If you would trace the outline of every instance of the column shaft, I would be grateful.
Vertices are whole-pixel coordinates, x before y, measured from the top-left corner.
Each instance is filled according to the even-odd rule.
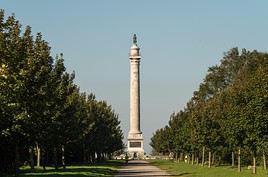
[[[130,123],[130,132],[133,133],[140,133],[140,86],[139,67],[139,60],[135,60],[131,59],[130,62],[130,85],[130,93],[131,91],[130,98],[130,118],[131,116]]]

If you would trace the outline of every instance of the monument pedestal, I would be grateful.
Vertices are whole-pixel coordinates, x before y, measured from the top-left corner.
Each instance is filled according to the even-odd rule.
[[[143,159],[144,157],[144,141],[142,133],[141,132],[139,133],[129,133],[128,136],[128,154],[130,159]]]

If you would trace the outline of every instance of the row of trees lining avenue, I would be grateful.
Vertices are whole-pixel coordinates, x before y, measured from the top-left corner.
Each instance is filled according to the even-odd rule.
[[[181,160],[187,155],[188,161],[194,164],[201,163],[203,166],[206,161],[209,167],[213,164],[229,163],[234,167],[236,163],[240,172],[242,165],[251,165],[254,174],[256,171],[256,163],[262,164],[266,170],[266,157],[268,141],[268,54],[263,52],[243,50],[239,51],[238,48],[233,48],[225,54],[219,65],[214,66],[209,68],[204,80],[200,85],[198,91],[194,92],[192,97],[184,109],[179,112],[171,114],[168,124],[163,128],[157,130],[151,139],[151,145],[155,152],[165,154],[174,154],[176,159]]]
[[[89,163],[98,160],[103,160],[108,157],[114,152],[123,149],[123,135],[119,125],[118,115],[114,111],[111,106],[104,101],[97,101],[94,94],[81,93],[78,86],[74,82],[75,74],[66,71],[62,54],[53,58],[50,53],[50,48],[47,42],[42,39],[41,32],[34,36],[31,33],[31,29],[28,25],[22,32],[22,25],[16,20],[14,15],[5,18],[3,9],[0,12],[0,171],[6,171],[12,169],[16,169],[25,163],[29,164],[33,170],[35,165],[42,165],[45,171],[45,166],[53,164],[57,169],[59,165],[65,167],[65,163]]]

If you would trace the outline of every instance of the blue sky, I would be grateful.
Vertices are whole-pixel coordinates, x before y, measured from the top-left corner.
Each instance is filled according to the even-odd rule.
[[[150,152],[149,142],[153,132],[167,124],[171,113],[182,110],[205,76],[208,67],[219,63],[223,53],[234,47],[267,51],[268,45],[268,1],[262,0],[257,1],[247,0],[226,1],[205,0],[201,1],[193,0],[148,0],[144,1],[140,0],[133,1],[127,0],[50,0],[42,1],[30,0],[20,1],[0,0],[0,8],[4,9],[7,16],[14,12],[23,26],[30,25],[34,33],[41,32],[52,48],[52,57],[61,52],[63,52],[67,69],[71,72],[75,69],[76,75],[76,82],[83,91],[96,93],[97,99],[108,101],[119,115],[121,125],[126,138],[129,127],[129,64],[128,55],[133,33],[137,34],[142,56],[141,67],[141,126],[145,139],[145,151]]]

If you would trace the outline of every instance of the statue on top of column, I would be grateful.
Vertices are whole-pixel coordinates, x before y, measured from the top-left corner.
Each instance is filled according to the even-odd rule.
[[[137,46],[137,37],[135,33],[133,36],[133,44],[136,44]]]

